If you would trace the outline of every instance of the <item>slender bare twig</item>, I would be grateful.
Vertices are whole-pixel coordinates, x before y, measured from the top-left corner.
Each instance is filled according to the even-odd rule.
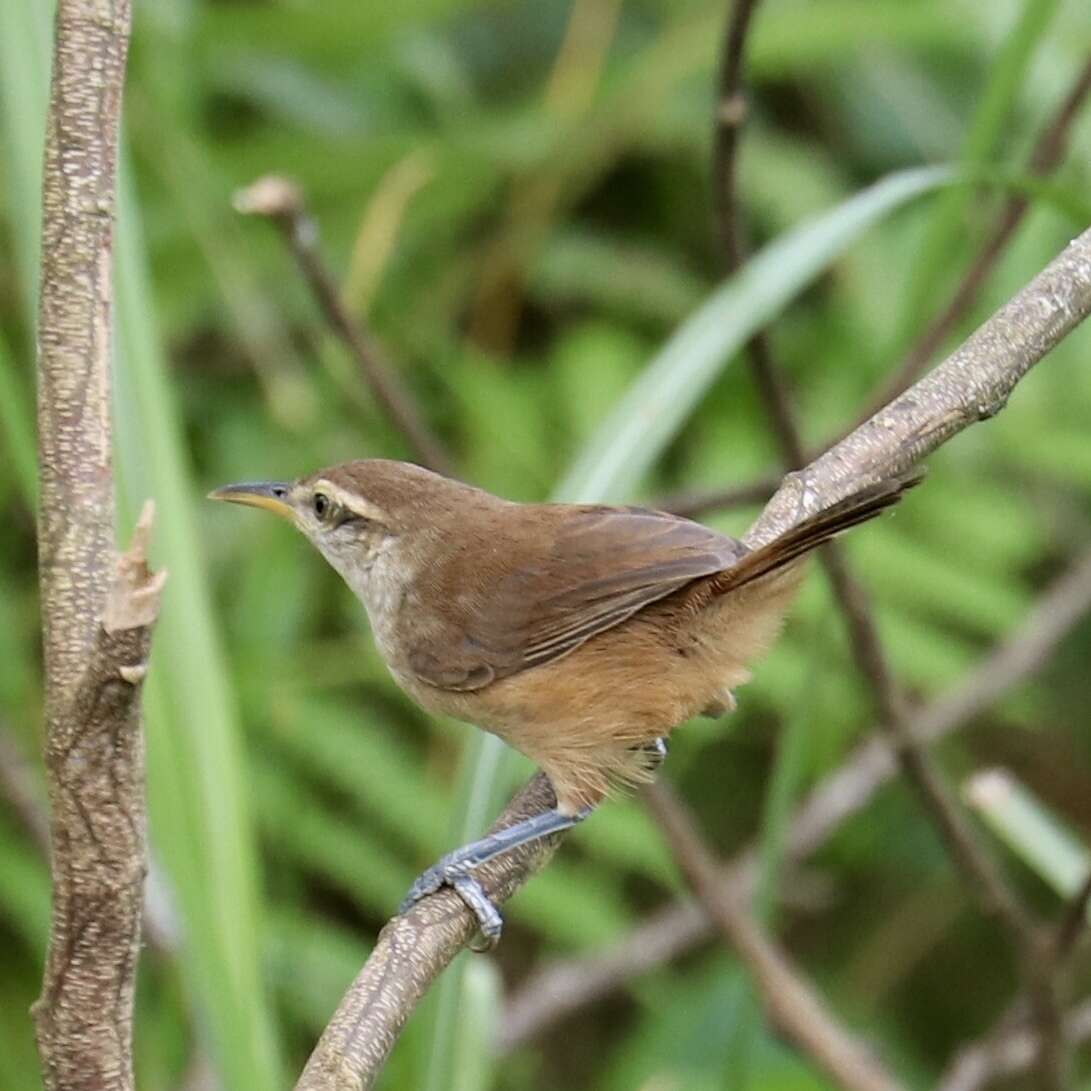
[[[910,732],[904,701],[891,675],[873,618],[862,590],[848,574],[840,552],[824,558],[829,576],[849,628],[854,654],[862,672],[870,682],[878,710],[879,727],[889,734],[903,772],[914,788],[946,843],[956,863],[985,904],[1003,923],[1019,949],[1026,953],[1035,942],[1036,931],[1033,923],[956,802],[954,795],[924,748]]]
[[[955,353],[904,396],[811,466],[789,475],[746,538],[751,546],[769,541],[797,521],[867,484],[903,471],[964,428],[999,411],[1018,380],[1091,311],[1091,234],[1090,230],[1075,241]],[[299,1086],[307,1091],[370,1086],[406,1019],[432,981],[471,935],[474,924],[470,911],[451,892],[440,892],[388,923],[371,958],[343,1000]],[[487,891],[500,902],[525,882],[556,844],[500,857],[496,869],[482,869]],[[536,777],[504,815],[508,823],[530,805],[545,806],[546,785]]]
[[[645,795],[682,871],[706,913],[731,944],[751,974],[774,1024],[841,1087],[853,1091],[896,1091],[900,1084],[847,1032],[814,992],[799,971],[763,931],[741,902],[729,895],[719,880],[719,869],[686,807],[665,783],[650,785]]]
[[[734,0],[726,24],[722,41],[712,145],[713,210],[719,243],[730,270],[734,270],[743,260],[745,246],[740,236],[742,225],[736,214],[737,207],[735,162],[742,126],[750,112],[742,79],[746,41],[752,17],[759,0]]]
[[[1079,939],[1086,930],[1089,907],[1091,903],[1091,873],[1090,871],[1081,886],[1070,900],[1057,927],[1054,942],[1054,957],[1060,961],[1066,960],[1075,948]]]
[[[747,35],[758,0],[733,0],[724,38],[719,79],[719,98],[715,115],[712,168],[715,215],[725,271],[729,274],[736,272],[744,263],[746,255],[736,189],[736,165],[742,125],[748,112],[742,77]],[[805,463],[804,450],[782,374],[773,362],[768,333],[765,329],[756,331],[746,346],[754,377],[777,437],[791,469],[797,469]]]
[[[678,957],[712,934],[707,917],[691,902],[669,906],[641,924],[612,947],[593,956],[561,960],[531,975],[509,999],[497,1038],[497,1049],[504,1053],[535,1036],[555,1022],[625,985],[628,981]],[[1091,609],[1091,550],[1087,551],[1042,594],[1019,627],[959,683],[912,716],[909,731],[923,744],[933,742],[963,727],[1040,670],[1073,626]],[[819,849],[846,820],[864,808],[879,789],[893,777],[897,768],[887,737],[873,735],[815,787],[797,810],[788,830],[787,845],[790,860],[797,864]],[[722,881],[741,897],[748,894],[756,874],[757,851],[751,846],[721,871]]]
[[[235,195],[234,204],[239,212],[266,217],[278,227],[329,325],[347,347],[371,391],[389,419],[424,465],[443,474],[452,473],[453,461],[444,445],[428,426],[414,399],[386,358],[384,351],[371,334],[345,308],[336,284],[321,255],[318,245],[318,229],[306,206],[302,192],[293,182],[277,176],[266,176]]]
[[[736,507],[765,502],[773,495],[781,480],[781,475],[769,475],[738,486],[724,488],[709,492],[692,491],[665,496],[656,501],[653,506],[658,509],[689,518],[694,518],[713,510],[724,510]]]
[[[837,601],[846,620],[857,665],[870,684],[879,713],[880,723],[891,733],[904,770],[964,872],[1023,948],[1030,942],[1031,923],[959,808],[953,795],[923,749],[908,735],[903,703],[891,673],[866,596],[851,575],[839,548],[833,543],[821,553]],[[805,454],[795,410],[772,355],[766,331],[758,331],[747,348],[755,378],[789,470],[802,466]],[[726,120],[742,114],[737,108],[726,112],[721,104],[718,129],[720,150],[713,163],[716,171],[714,191],[721,195],[718,216],[727,272],[735,272],[744,260],[737,224],[740,219],[733,178],[737,153],[737,127]],[[725,95],[730,94],[732,102],[742,102],[742,75],[745,35],[754,7],[754,0],[736,0],[729,21],[721,83]]]
[[[149,574],[144,560],[152,509],[141,516],[130,551],[115,560],[110,387],[113,234],[118,129],[131,18],[130,1],[58,0],[43,174],[42,272],[38,322],[39,564],[45,651],[46,770],[51,810],[52,913],[42,993],[33,1010],[45,1088],[132,1089],[132,1015],[145,867],[144,763],[139,698],[162,579]]]
[[[1021,1025],[1009,1026],[1010,1019],[1003,1019],[998,1029],[987,1034],[984,1038],[960,1051],[936,1084],[935,1091],[978,1091],[996,1079],[1015,1075],[1031,1067],[1040,1053],[1040,1043],[1033,1027],[1026,1023],[1025,1012]],[[1064,1021],[1064,1035],[1071,1048],[1086,1043],[1091,1037],[1091,1001],[1086,1001],[1066,1014]]]
[[[871,417],[912,382],[970,309],[993,268],[1019,226],[1030,204],[1026,195],[1017,192],[1004,203],[981,248],[943,310],[925,330],[858,419],[857,425]],[[741,48],[741,40],[735,42],[729,29],[727,56],[736,56],[734,74],[728,94],[722,91],[714,147],[714,176],[724,180],[714,187],[718,229],[725,254],[738,250],[739,242],[734,215],[727,215],[734,198],[734,173],[732,167],[739,127],[746,114],[745,101],[740,90],[739,57],[731,51]],[[1091,90],[1091,60],[1085,64],[1036,141],[1027,164],[1027,173],[1036,177],[1047,177],[1061,162],[1066,151],[1069,133]],[[766,477],[741,485],[665,498],[655,506],[690,518],[767,499],[774,492],[779,479]],[[738,23],[740,29],[748,23],[755,1],[743,5],[747,10]],[[821,450],[809,453],[812,459],[834,444],[828,442]],[[728,72],[727,62],[721,71]]]

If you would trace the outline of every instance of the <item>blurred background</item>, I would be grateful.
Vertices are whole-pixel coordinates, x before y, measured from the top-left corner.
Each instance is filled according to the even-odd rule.
[[[409,704],[386,676],[355,598],[289,528],[262,515],[204,504],[210,486],[253,477],[291,477],[348,457],[414,457],[323,317],[276,229],[232,210],[233,193],[269,171],[296,179],[320,231],[319,245],[349,314],[367,326],[463,478],[515,499],[581,494],[652,503],[776,479],[781,457],[737,342],[686,347],[670,340],[703,305],[754,329],[760,299],[716,296],[725,269],[714,225],[710,161],[723,0],[293,0],[162,0],[136,6],[125,114],[124,179],[117,248],[117,427],[122,536],[145,495],[158,502],[157,560],[171,571],[146,699],[153,854],[152,921],[137,997],[138,1084],[149,1091],[287,1086],[413,875],[483,826],[530,769],[461,725],[433,721]],[[1091,35],[1084,0],[766,0],[755,17],[745,73],[753,98],[740,153],[738,193],[751,248],[786,245],[762,276],[787,300],[771,333],[812,448],[831,441],[865,410],[960,284],[1014,194],[1029,202],[1026,216],[940,348],[950,348],[1091,222],[1091,121],[1073,110],[1061,164],[1035,177],[1027,163],[1087,64]],[[1080,876],[1091,819],[1087,603],[1061,584],[1091,544],[1091,340],[1084,329],[1053,351],[994,422],[967,431],[930,459],[930,477],[892,518],[854,534],[846,548],[869,592],[897,675],[923,710],[985,678],[987,698],[951,712],[936,754],[957,784],[998,766],[1011,778],[976,818],[1030,906],[1054,917]],[[960,1047],[995,1024],[1016,990],[1015,961],[904,786],[882,785],[805,853],[785,850],[792,809],[872,733],[872,706],[817,565],[780,644],[756,672],[733,717],[680,730],[665,768],[723,857],[759,845],[759,911],[837,1012],[913,1087],[931,1086]],[[605,806],[508,907],[504,943],[491,957],[464,956],[411,1022],[380,1084],[386,1089],[819,1089],[832,1085],[769,1030],[739,964],[687,909],[676,868],[639,800]],[[3,0],[0,7],[0,489],[6,528],[0,539],[0,1087],[39,1087],[28,1009],[37,992],[48,921],[48,877],[40,840],[40,683],[34,535],[33,356],[42,125],[48,76],[51,4]],[[647,444],[618,426],[615,408],[665,346],[693,382],[646,393]],[[880,202],[866,186],[922,164],[953,164],[964,184]],[[714,527],[741,534],[760,508],[760,487],[746,504],[693,506]],[[839,226],[839,245],[818,257],[792,231],[817,216]],[[996,660],[996,649],[1047,631],[1033,655]],[[622,945],[621,972],[595,979],[596,959]],[[841,214],[870,200],[870,222],[850,229]],[[570,973],[553,993],[539,975],[560,962]]]

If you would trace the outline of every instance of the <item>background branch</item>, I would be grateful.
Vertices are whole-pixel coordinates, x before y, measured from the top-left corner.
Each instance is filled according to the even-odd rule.
[[[349,350],[372,393],[394,427],[399,431],[422,464],[445,475],[453,473],[453,461],[443,444],[427,425],[417,404],[373,337],[345,308],[335,281],[321,256],[318,227],[308,211],[301,190],[288,179],[267,175],[235,195],[235,207],[239,212],[266,217],[278,228],[329,325]]]
[[[952,294],[950,301],[926,328],[862,413],[857,424],[870,418],[914,381],[975,303],[984,284],[1021,223],[1030,203],[1024,193],[1014,193],[1004,202],[981,247]],[[734,214],[735,196],[734,165],[741,125],[748,113],[741,83],[741,63],[745,32],[757,0],[748,0],[735,6],[725,39],[724,60],[722,65],[720,107],[717,117],[713,167],[717,228],[723,252],[729,259],[742,253],[741,229]],[[1036,139],[1025,170],[1031,177],[1047,178],[1061,163],[1067,150],[1069,135],[1091,91],[1091,60],[1081,70]],[[656,503],[658,507],[693,519],[709,512],[767,500],[780,480],[768,476],[740,485],[665,498]],[[767,353],[767,339],[759,337],[750,345],[750,352]],[[812,458],[829,449],[834,444],[827,442]]]
[[[1024,1020],[1014,1027],[1009,1025],[1009,1020],[1003,1019],[996,1029],[981,1040],[961,1050],[935,1086],[935,1091],[978,1091],[996,1079],[1016,1075],[1031,1067],[1040,1053],[1040,1045],[1035,1029]],[[1087,1042],[1091,1037],[1091,1001],[1085,1001],[1067,1014],[1064,1020],[1064,1034],[1069,1045],[1073,1047]]]
[[[897,1091],[899,1085],[843,1028],[783,952],[767,937],[742,902],[720,882],[715,859],[710,855],[687,808],[666,784],[651,784],[645,795],[676,860],[712,923],[720,930],[751,974],[771,1021],[842,1088],[852,1091]]]

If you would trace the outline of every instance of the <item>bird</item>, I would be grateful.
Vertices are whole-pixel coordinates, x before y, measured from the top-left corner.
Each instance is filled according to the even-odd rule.
[[[426,711],[463,720],[496,735],[536,763],[553,785],[556,807],[448,853],[416,880],[401,910],[444,886],[452,886],[472,910],[489,945],[499,940],[503,920],[472,871],[501,852],[579,824],[613,792],[649,781],[664,758],[672,729],[699,715],[718,716],[735,709],[735,689],[750,679],[750,668],[772,644],[801,579],[805,556],[822,543],[886,510],[921,479],[914,471],[869,485],[819,511],[757,549],[686,518],[640,506],[515,502],[413,464],[384,458],[342,463],[290,481],[257,481],[226,485],[208,494],[212,499],[263,508],[287,519],[312,543],[363,603],[376,646],[398,686]]]

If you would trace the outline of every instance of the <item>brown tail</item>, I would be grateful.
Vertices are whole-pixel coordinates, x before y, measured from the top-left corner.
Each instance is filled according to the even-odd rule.
[[[905,492],[919,483],[924,476],[923,471],[914,470],[865,488],[821,511],[793,527],[776,539],[746,555],[736,564],[708,579],[707,590],[713,595],[724,594],[784,568],[818,546],[856,525],[868,521],[899,501]]]

